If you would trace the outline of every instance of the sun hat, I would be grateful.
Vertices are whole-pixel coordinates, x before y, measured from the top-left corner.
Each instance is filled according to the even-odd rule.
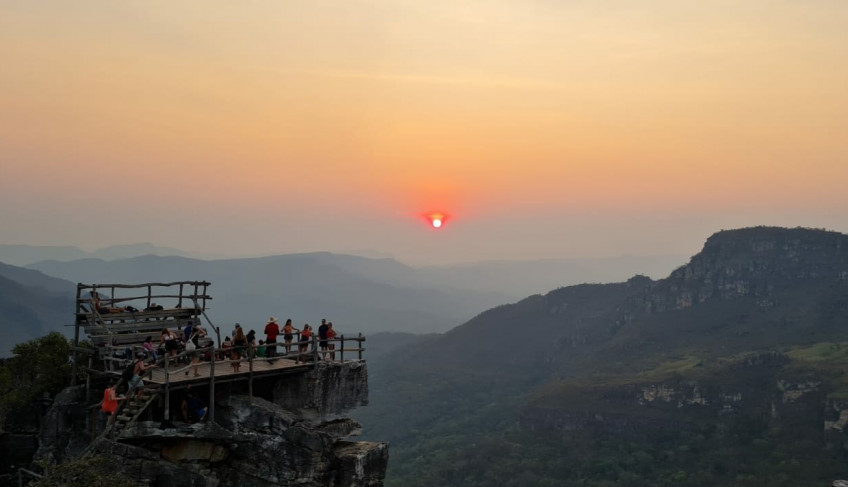
[[[272,316],[269,318],[269,322],[275,323],[277,322],[277,318],[276,318]]]

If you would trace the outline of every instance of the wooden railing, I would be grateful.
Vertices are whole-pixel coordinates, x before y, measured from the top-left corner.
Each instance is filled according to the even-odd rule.
[[[361,333],[354,337],[346,337],[342,335],[336,338],[326,339],[327,344],[340,345],[335,350],[320,350],[321,339],[314,335],[306,345],[306,350],[269,357],[255,357],[256,346],[241,347],[245,354],[238,359],[226,358],[234,352],[234,348],[212,347],[199,348],[190,352],[184,350],[174,356],[163,354],[156,363],[163,370],[165,378],[164,387],[164,420],[170,422],[170,393],[172,386],[171,376],[189,372],[193,368],[209,363],[210,371],[208,379],[201,382],[205,384],[208,380],[209,390],[208,415],[209,421],[214,421],[214,404],[216,376],[215,371],[216,367],[247,363],[248,371],[228,375],[226,380],[248,380],[248,395],[253,397],[254,364],[256,360],[270,361],[295,359],[296,363],[307,364],[312,361],[316,370],[320,362],[339,363],[345,362],[345,352],[349,360],[362,360],[364,350],[363,343],[366,339]],[[196,353],[202,358],[197,363],[190,360]],[[299,345],[304,347],[304,342],[292,342],[292,349]],[[284,343],[276,343],[278,349],[284,348]],[[208,354],[209,360],[202,359]],[[323,358],[325,352],[328,359]],[[183,363],[187,358],[189,363]],[[331,357],[331,353],[338,354]]]
[[[104,345],[111,348],[104,348],[107,363],[113,358],[111,347],[115,345],[126,346],[140,345],[143,337],[159,327],[184,327],[186,322],[200,320],[200,316],[205,317],[210,326],[215,327],[205,312],[207,300],[213,299],[206,293],[211,282],[203,281],[178,281],[174,282],[133,284],[77,284],[74,343],[76,348],[79,344],[81,327],[86,329],[86,333],[93,345]],[[154,300],[173,299],[177,303],[162,310],[128,311],[101,314],[100,309],[114,307],[119,304],[131,303],[141,308],[150,308]],[[77,357],[74,351],[72,385],[76,378]],[[116,290],[120,291],[120,295],[116,295]]]

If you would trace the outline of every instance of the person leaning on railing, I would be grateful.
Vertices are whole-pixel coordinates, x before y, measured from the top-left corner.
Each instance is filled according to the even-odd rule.
[[[333,327],[333,322],[328,322],[328,326],[326,334],[327,340],[327,346],[330,351],[330,360],[333,361],[335,360],[335,342],[333,341],[337,336],[337,334]]]

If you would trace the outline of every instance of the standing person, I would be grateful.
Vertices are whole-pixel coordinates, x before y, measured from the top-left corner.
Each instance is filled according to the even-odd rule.
[[[116,412],[118,408],[118,402],[126,400],[126,397],[118,397],[116,391],[117,381],[113,381],[104,391],[103,401],[101,403],[102,410],[109,415],[107,425],[113,423],[115,418]]]
[[[335,343],[334,341],[337,336],[337,334],[333,327],[333,323],[329,321],[326,335],[328,344],[328,347],[330,351],[330,360],[333,361],[335,360]]]
[[[193,367],[194,377],[199,377],[199,364],[201,351],[199,350],[200,344],[201,333],[199,332],[200,328],[196,327],[197,328],[192,328],[192,332],[186,341],[186,348],[185,346],[186,353],[190,360]],[[185,370],[185,375],[189,376],[189,371]]]
[[[277,337],[280,331],[276,318],[272,316],[269,320],[265,327],[264,332],[266,335],[265,346],[266,344],[266,353],[268,358],[272,358],[276,356],[276,343]]]
[[[240,360],[248,343],[246,337],[240,324],[236,324],[236,328],[232,342],[233,346],[232,345],[231,357],[233,369],[236,373],[240,372]]]
[[[285,346],[286,354],[290,354],[291,344],[293,338],[294,330],[291,319],[288,319],[282,329]]]
[[[305,324],[300,334],[300,338],[298,348],[298,354],[296,359],[296,363],[300,361],[301,356],[308,348],[309,342],[312,336],[311,326],[309,324]]]
[[[251,329],[246,335],[248,347],[248,353],[251,358],[255,356],[256,344],[256,340],[255,336],[256,334],[255,330]]]
[[[176,357],[179,347],[177,336],[166,327],[161,331],[160,344],[164,346],[169,362],[176,366]]]
[[[327,347],[328,349],[327,334],[328,327],[326,319],[322,319],[318,330],[319,344],[322,354],[322,360],[326,361],[327,357]]]
[[[183,336],[182,341],[184,342],[188,342],[192,336],[194,332],[194,325],[192,320],[188,320],[185,327],[183,331]]]

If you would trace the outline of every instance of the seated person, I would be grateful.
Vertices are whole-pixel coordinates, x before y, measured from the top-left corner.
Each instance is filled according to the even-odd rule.
[[[126,311],[126,308],[117,307],[113,306],[105,306],[101,301],[101,299],[98,293],[94,291],[90,291],[91,298],[92,308],[101,314],[116,313],[122,313]]]
[[[231,355],[232,343],[230,336],[226,336],[224,341],[221,346],[222,350],[222,355],[225,359],[229,359]]]
[[[266,357],[267,351],[265,343],[263,340],[259,340],[255,355],[257,357]]]
[[[190,384],[187,388],[187,394],[181,404],[181,410],[184,421],[189,424],[204,420],[208,412],[208,408],[203,401],[190,390]]]
[[[147,336],[145,340],[142,345],[142,347],[147,353],[153,357],[154,363],[158,362],[158,350],[153,345],[152,340],[152,336]]]
[[[148,307],[143,310],[146,311],[161,311],[164,309],[162,305],[157,305],[157,303],[153,302],[148,306]]]

